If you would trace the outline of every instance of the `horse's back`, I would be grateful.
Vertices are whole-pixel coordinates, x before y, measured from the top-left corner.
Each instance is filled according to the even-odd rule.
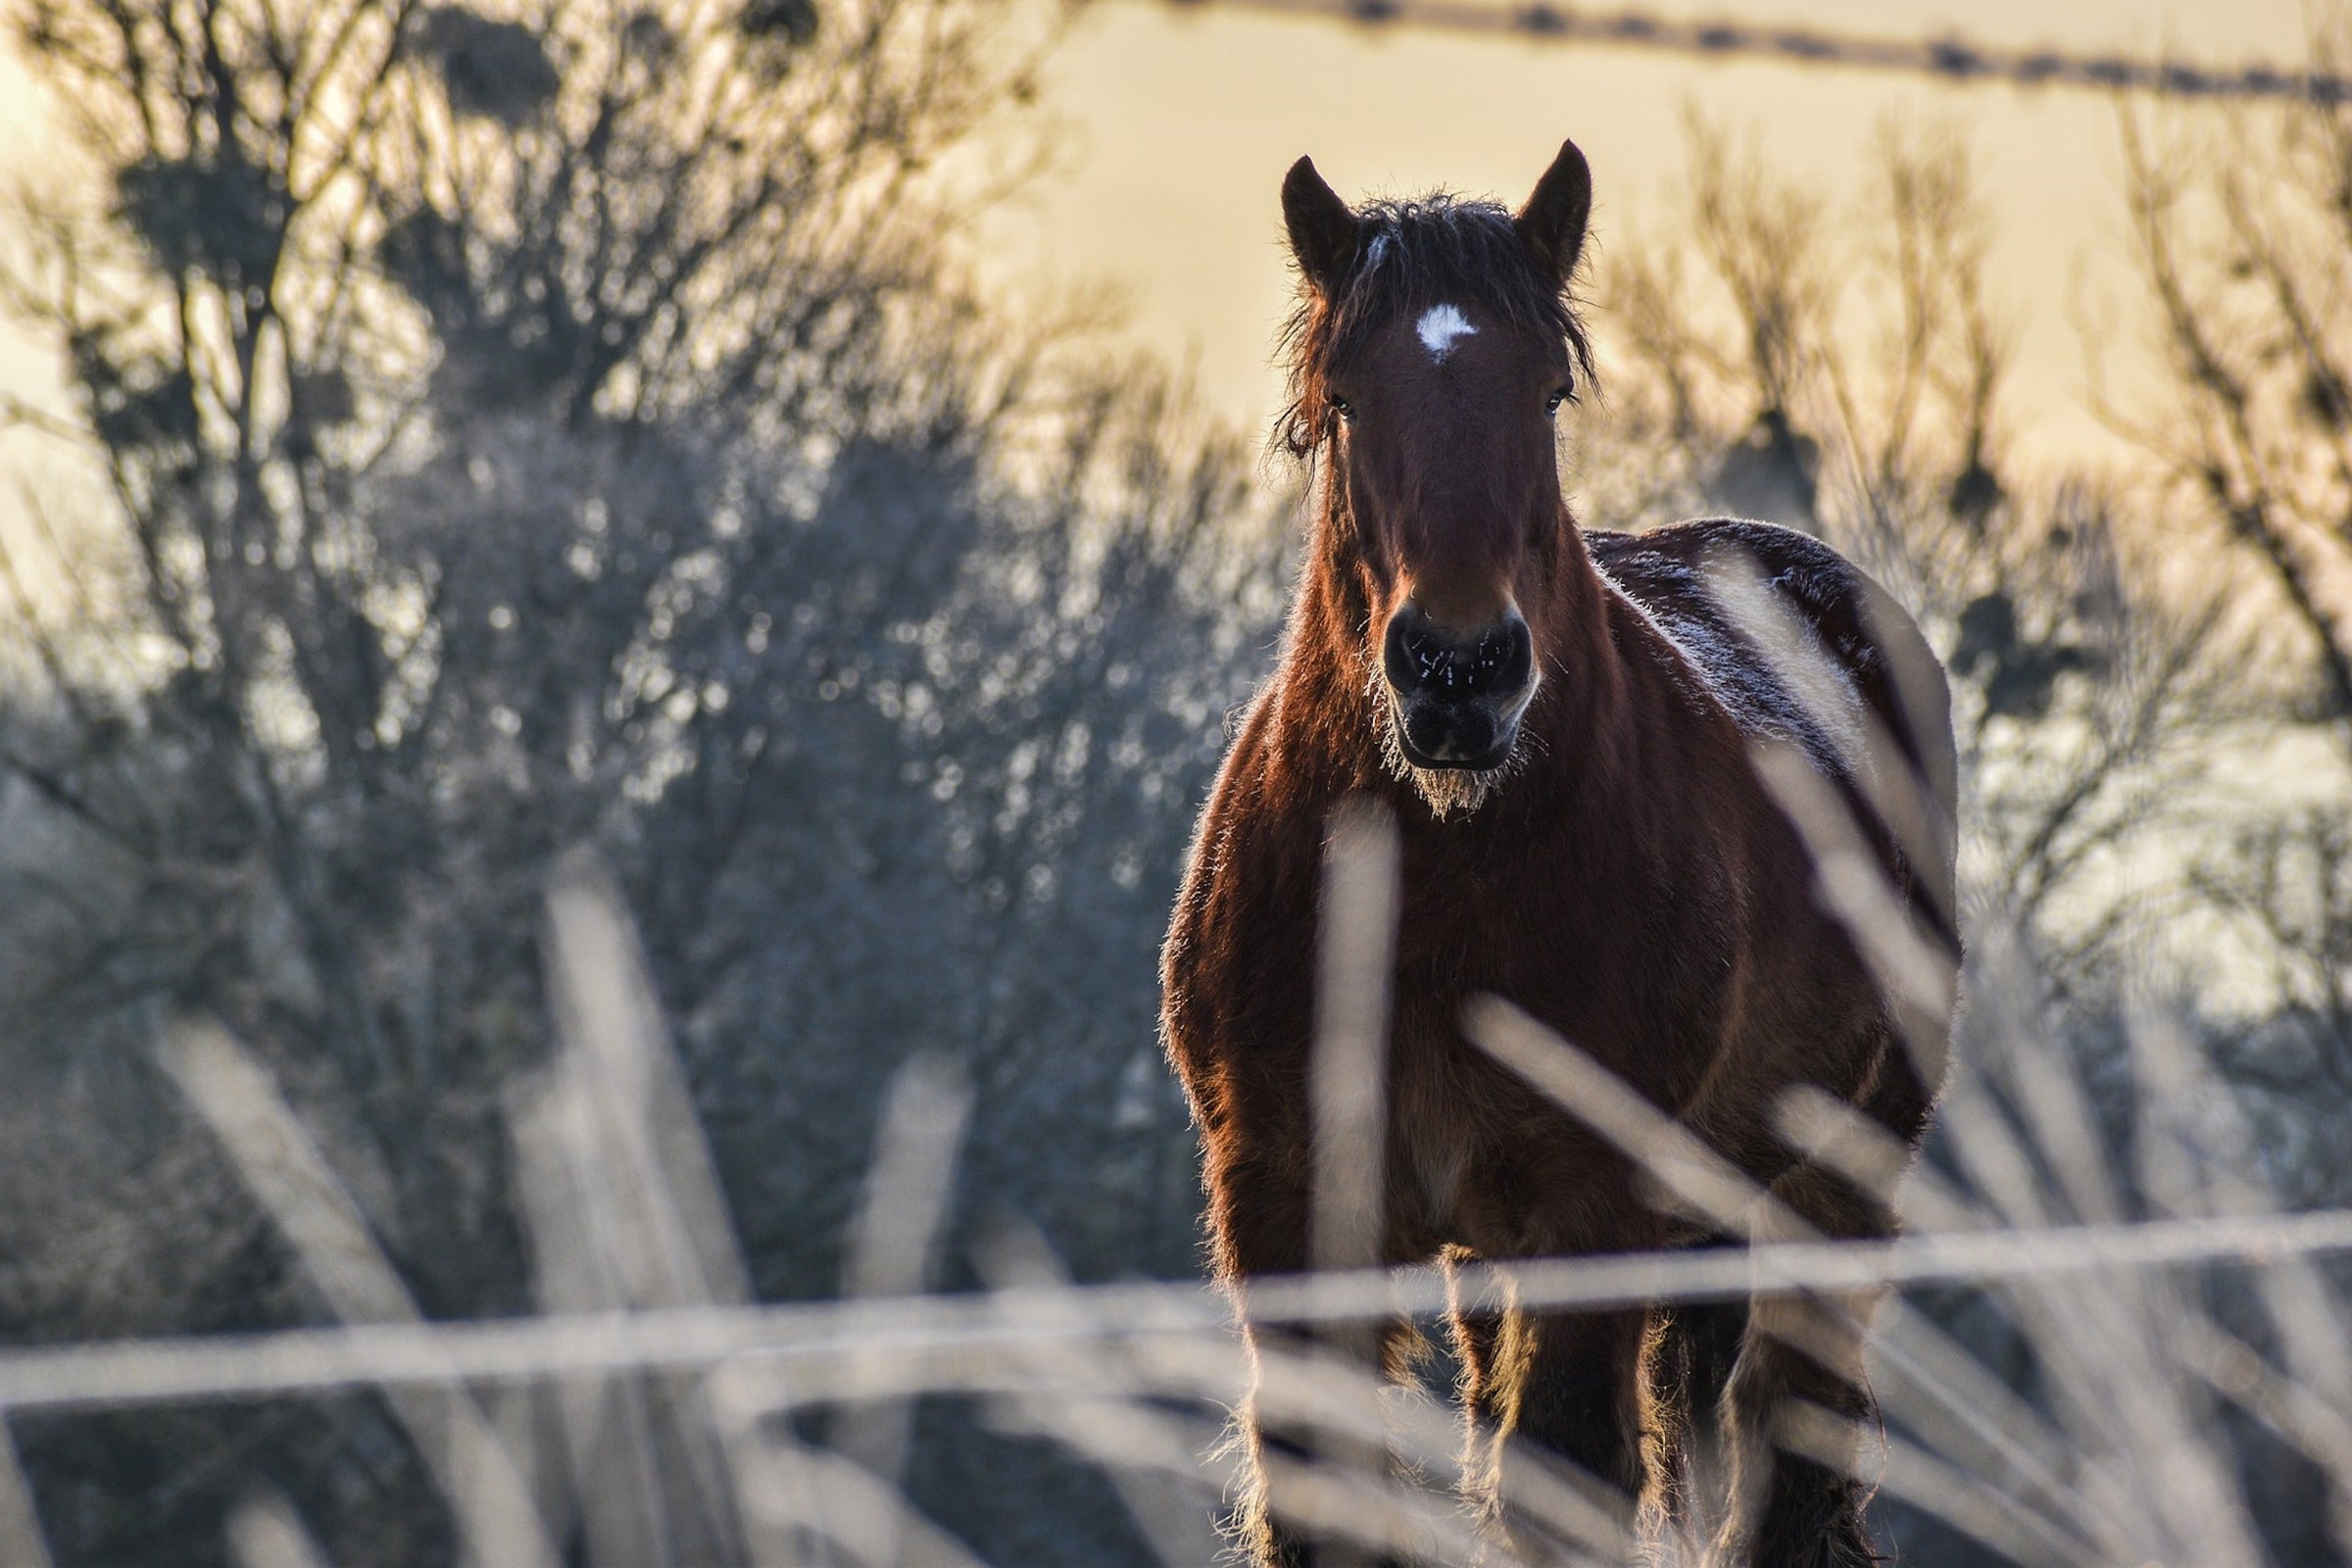
[[[1945,674],[1913,619],[1893,596],[1831,546],[1791,528],[1743,519],[1706,517],[1638,533],[1587,530],[1583,538],[1597,568],[1670,638],[1743,730],[1799,744],[1825,772],[1848,777],[1885,736],[1937,808],[1940,857],[1949,864],[1956,805],[1956,756]],[[1824,665],[1838,686],[1807,678]]]

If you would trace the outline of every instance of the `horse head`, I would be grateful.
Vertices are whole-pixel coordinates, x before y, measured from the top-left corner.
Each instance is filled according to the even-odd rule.
[[[1286,223],[1304,292],[1290,333],[1294,385],[1284,432],[1293,451],[1326,465],[1321,547],[1309,568],[1333,573],[1339,602],[1348,605],[1384,759],[1442,816],[1476,808],[1523,753],[1522,722],[1536,697],[1571,563],[1582,561],[1558,478],[1553,417],[1591,371],[1589,344],[1566,297],[1584,241],[1592,193],[1587,161],[1567,143],[1516,216],[1498,205],[1441,196],[1351,209],[1302,157],[1282,187]]]

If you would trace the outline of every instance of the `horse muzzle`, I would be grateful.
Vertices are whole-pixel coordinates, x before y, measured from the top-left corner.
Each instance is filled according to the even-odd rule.
[[[1468,636],[1440,625],[1409,602],[1391,616],[1384,639],[1383,664],[1398,749],[1415,768],[1489,770],[1507,762],[1536,684],[1531,636],[1524,619],[1514,611]]]

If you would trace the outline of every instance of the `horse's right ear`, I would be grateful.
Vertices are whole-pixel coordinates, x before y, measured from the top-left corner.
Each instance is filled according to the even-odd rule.
[[[1334,294],[1354,261],[1361,241],[1360,222],[1342,198],[1324,181],[1308,157],[1301,157],[1289,171],[1282,188],[1283,209],[1291,246],[1303,274],[1318,293]]]
[[[1583,248],[1592,203],[1592,181],[1588,162],[1572,140],[1565,142],[1513,222],[1524,243],[1567,284],[1573,276]]]

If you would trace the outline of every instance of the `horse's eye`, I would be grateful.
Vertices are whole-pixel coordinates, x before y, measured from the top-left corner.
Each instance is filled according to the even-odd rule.
[[[1547,416],[1556,415],[1563,404],[1569,400],[1570,394],[1567,388],[1559,388],[1552,391],[1545,400],[1545,409]]]
[[[1336,395],[1328,395],[1327,400],[1330,407],[1343,420],[1352,420],[1353,408],[1348,401]]]

